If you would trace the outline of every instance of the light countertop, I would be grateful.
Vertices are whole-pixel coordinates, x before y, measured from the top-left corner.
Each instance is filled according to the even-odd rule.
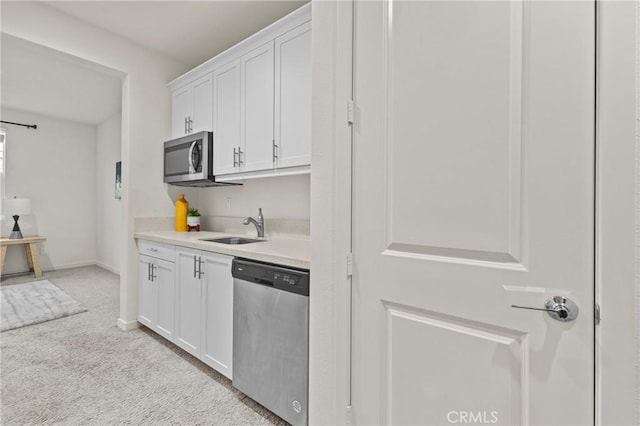
[[[201,231],[197,232],[153,231],[135,232],[135,238],[153,241],[234,256],[299,268],[310,269],[310,254],[309,241],[301,239],[265,238],[264,242],[236,245],[232,245],[202,241],[201,239],[228,237],[249,237],[245,235],[235,235],[226,233]]]

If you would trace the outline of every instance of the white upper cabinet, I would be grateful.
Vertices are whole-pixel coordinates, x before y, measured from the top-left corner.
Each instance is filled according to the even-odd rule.
[[[172,94],[172,137],[176,138],[188,134],[188,121],[190,114],[190,102],[191,90],[190,85],[176,90]]]
[[[275,135],[275,145],[274,154],[276,167],[291,167],[309,165],[311,161],[311,22],[308,22],[275,39]]]
[[[211,131],[213,126],[213,83],[211,74],[207,74],[191,83],[174,91],[172,95],[172,136],[175,138],[201,131]]]
[[[196,133],[202,131],[212,131],[213,125],[212,121],[213,117],[213,86],[212,75],[208,74],[193,83],[192,88],[191,121],[191,132]]]
[[[192,70],[169,84],[173,92],[173,138],[201,130],[214,130],[213,152],[213,171],[218,180],[235,180],[245,178],[309,172],[311,160],[311,4],[307,4],[266,28]]]
[[[241,57],[241,88],[242,122],[241,133],[243,142],[239,156],[239,161],[243,172],[249,172],[270,169],[274,167],[273,146],[274,88],[274,43],[271,41]]]
[[[213,169],[216,176],[234,173],[238,172],[238,149],[241,143],[241,117],[240,58],[217,69],[213,73],[214,92],[213,115],[214,130],[213,159]]]

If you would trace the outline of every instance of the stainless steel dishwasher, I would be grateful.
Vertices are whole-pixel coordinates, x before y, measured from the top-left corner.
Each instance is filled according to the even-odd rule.
[[[233,386],[293,425],[308,425],[308,367],[309,271],[235,258],[232,264],[232,274],[234,278],[233,351]]]

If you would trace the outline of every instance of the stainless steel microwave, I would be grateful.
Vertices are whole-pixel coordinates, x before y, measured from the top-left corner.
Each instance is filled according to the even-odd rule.
[[[164,182],[174,185],[181,186],[194,186],[199,187],[235,185],[239,183],[224,182],[226,183],[216,182],[213,173],[213,132],[204,131],[198,133],[190,134],[176,139],[170,140],[164,143]]]

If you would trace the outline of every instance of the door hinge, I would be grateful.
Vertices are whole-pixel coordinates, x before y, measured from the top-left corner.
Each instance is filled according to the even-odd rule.
[[[353,271],[353,254],[351,253],[347,253],[346,257],[346,261],[347,277],[352,277]]]
[[[347,116],[348,124],[351,124],[351,126],[354,122],[354,102],[353,100],[349,100],[347,106]]]
[[[594,314],[595,326],[599,325],[601,321],[601,312],[599,304],[596,303],[595,305]]]

